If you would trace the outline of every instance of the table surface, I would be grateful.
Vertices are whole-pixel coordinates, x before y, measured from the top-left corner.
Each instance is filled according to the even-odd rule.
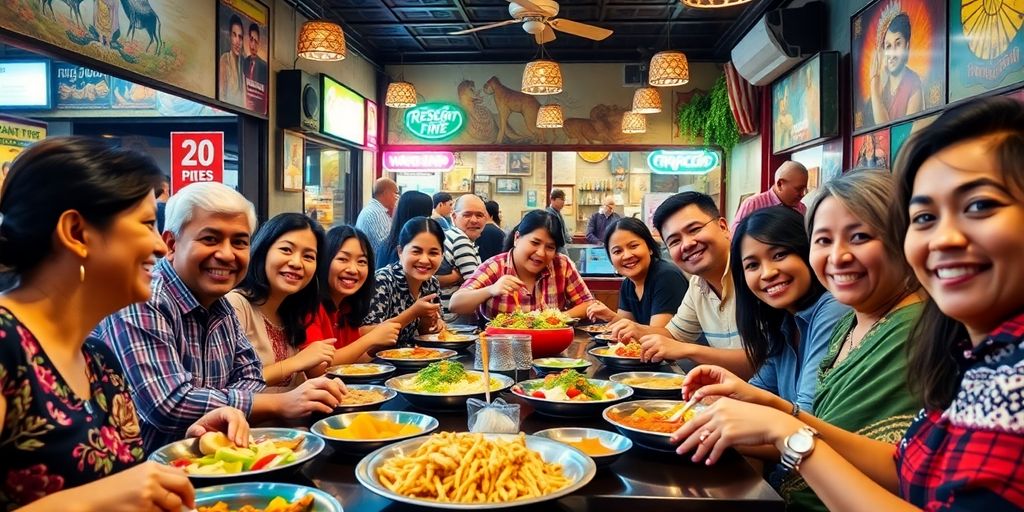
[[[609,512],[618,506],[640,506],[645,511],[667,510],[762,511],[784,510],[783,500],[740,455],[731,451],[716,464],[710,467],[690,462],[688,458],[669,453],[653,451],[635,446],[609,467],[599,468],[593,480],[577,492],[534,508],[546,510],[585,511],[598,510]],[[369,512],[414,510],[418,508],[381,497],[362,487],[355,478],[354,469],[362,457],[335,452],[328,446],[322,454],[304,467],[301,474],[286,480],[315,486],[336,497],[347,511]],[[615,431],[614,427],[599,417],[576,419],[559,419],[536,414],[527,402],[509,392],[501,396],[508,401],[522,404],[521,430],[527,433],[562,426],[580,426]],[[612,370],[593,360],[585,351],[595,345],[586,334],[578,333],[573,343],[564,353],[572,357],[586,358],[594,363],[587,372],[591,377],[604,379],[620,370]],[[458,412],[421,411],[438,418],[440,425],[439,431],[465,431],[467,418],[465,410]],[[399,396],[384,405],[383,410],[417,410]],[[458,360],[469,367],[473,365],[472,354],[460,354]],[[657,371],[682,372],[676,365],[662,365]]]

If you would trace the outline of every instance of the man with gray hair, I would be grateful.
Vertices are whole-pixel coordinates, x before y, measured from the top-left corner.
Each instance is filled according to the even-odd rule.
[[[808,176],[808,171],[805,166],[795,161],[785,161],[775,172],[773,185],[770,189],[750,197],[745,200],[738,209],[731,226],[731,231],[735,231],[736,227],[744,218],[757,210],[781,204],[793,209],[802,214],[806,213],[806,207],[801,201],[807,192]]]
[[[603,197],[599,210],[592,215],[589,220],[586,235],[586,241],[592,244],[603,245],[604,238],[607,228],[616,221],[621,218],[615,211],[615,198],[611,195]]]
[[[233,406],[243,411],[253,423],[272,418],[299,418],[314,411],[330,413],[344,396],[345,386],[329,378],[310,379],[290,392],[279,394],[260,393],[265,388],[260,361],[225,297],[242,279],[248,268],[250,238],[257,224],[253,205],[234,189],[219,183],[198,183],[187,186],[168,200],[164,240],[168,248],[167,256],[157,263],[153,271],[151,300],[127,307],[104,320],[93,334],[110,345],[122,364],[138,412],[146,453],[185,436],[186,428],[209,411],[222,406]]]
[[[453,293],[459,289],[459,285],[471,276],[481,264],[478,248],[475,244],[488,221],[486,206],[482,199],[473,194],[466,194],[459,197],[454,206],[453,226],[445,232],[443,269],[451,269],[446,273],[438,273],[438,278],[442,287],[441,294],[442,304],[447,311],[448,301]],[[457,317],[451,316],[444,321],[454,321]]]

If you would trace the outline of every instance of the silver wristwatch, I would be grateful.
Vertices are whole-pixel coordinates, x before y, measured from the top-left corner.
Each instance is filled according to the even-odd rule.
[[[799,466],[803,459],[808,456],[813,452],[815,444],[815,437],[819,435],[816,430],[808,426],[804,426],[796,432],[785,438],[784,445],[781,456],[781,464],[788,470],[799,470]]]

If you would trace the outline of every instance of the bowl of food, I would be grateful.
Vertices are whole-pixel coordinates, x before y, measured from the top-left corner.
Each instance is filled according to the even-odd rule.
[[[348,391],[339,405],[335,408],[334,413],[338,414],[342,413],[375,410],[379,409],[385,403],[396,397],[397,393],[393,390],[384,386],[365,384],[348,384],[346,386]]]
[[[441,348],[455,350],[467,350],[479,336],[476,335],[456,333],[447,329],[443,329],[440,333],[418,335],[413,337],[418,346],[432,348]]]
[[[518,434],[442,433],[401,441],[379,449],[363,458],[356,467],[355,474],[359,483],[372,492],[391,500],[422,507],[462,510],[474,510],[539,504],[575,492],[590,482],[597,470],[594,461],[580,451],[548,438]],[[479,486],[486,491],[469,494],[469,486],[455,484],[456,476],[470,473],[475,463],[493,460],[502,471],[483,474]],[[432,478],[424,469],[429,465],[434,469]],[[439,486],[430,484],[433,477],[443,483]]]
[[[627,385],[633,389],[635,396],[646,398],[679,398],[681,394],[681,389],[684,378],[682,374],[663,372],[627,372],[614,374],[609,377],[611,381]]]
[[[662,363],[648,362],[642,361],[640,357],[642,350],[640,344],[635,341],[632,341],[627,344],[617,343],[604,347],[594,347],[587,352],[600,361],[604,365],[612,368],[633,369],[651,368],[660,366]]]
[[[334,497],[318,489],[294,484],[263,482],[245,482],[202,487],[195,490],[195,511],[200,512],[234,512],[242,510],[272,510],[298,512],[342,512],[343,508]]]
[[[594,323],[596,324],[581,325],[577,325],[576,329],[586,333],[591,336],[595,336],[609,331],[609,324],[605,323]]]
[[[576,320],[555,309],[525,312],[517,310],[511,313],[500,313],[487,324],[486,335],[519,334],[531,336],[531,349],[534,356],[546,357],[558,355],[572,343],[574,336],[574,331],[571,325]]]
[[[669,441],[670,435],[701,410],[704,405],[698,404],[681,415],[677,414],[683,409],[685,402],[672,400],[640,400],[609,406],[601,415],[622,434],[640,446],[659,451],[673,452],[677,446]]]
[[[574,369],[582,373],[593,364],[585,359],[578,358],[556,357],[548,357],[546,358],[538,358],[533,360],[532,364],[538,375],[541,375],[553,372],[559,372],[566,369]]]
[[[605,467],[613,463],[633,446],[633,442],[628,438],[617,433],[605,430],[590,428],[568,427],[561,427],[542,430],[534,433],[533,435],[548,438],[573,447],[581,451],[593,459],[598,467]]]
[[[457,352],[453,350],[440,348],[407,347],[382,350],[376,353],[376,357],[400,369],[407,370],[423,368],[434,362],[457,356]]]
[[[431,433],[439,427],[439,421],[433,417],[415,412],[401,411],[373,411],[369,412],[345,413],[328,417],[314,423],[309,429],[312,433],[322,438],[337,450],[347,453],[365,454],[391,443],[406,439]]]
[[[598,379],[589,379],[571,368],[558,373],[550,373],[543,378],[522,381],[511,388],[513,393],[528,401],[538,413],[549,416],[569,418],[595,416],[608,406],[626,400],[633,394],[633,390],[628,386]]]
[[[241,478],[252,479],[257,475],[298,469],[302,464],[316,456],[324,447],[323,440],[300,430],[288,428],[252,428],[250,432],[251,439],[248,447],[240,447],[220,432],[210,432],[199,438],[186,439],[165,445],[152,453],[148,459],[159,463],[182,468],[191,479],[208,483],[216,480]]]
[[[591,339],[596,343],[608,345],[617,342],[617,339],[613,338],[610,333],[600,333],[598,334],[592,335]]]
[[[413,406],[428,410],[464,410],[466,401],[470,398],[483,398],[485,394],[483,372],[466,370],[460,363],[453,361],[438,361],[413,374],[390,378],[384,385],[395,390]],[[504,375],[492,373],[490,377],[490,388],[492,395],[506,390],[514,384],[511,378]]]
[[[329,367],[326,371],[327,376],[340,378],[347,384],[372,384],[381,383],[394,374],[396,370],[395,366],[389,364],[371,363],[357,363],[353,364],[346,364]]]

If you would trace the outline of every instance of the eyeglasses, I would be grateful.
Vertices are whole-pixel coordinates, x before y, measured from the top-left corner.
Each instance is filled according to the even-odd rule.
[[[668,243],[668,247],[673,247],[680,244],[685,241],[686,238],[694,238],[708,225],[720,219],[722,217],[715,217],[698,226],[694,226],[687,230],[678,237],[671,237]]]

